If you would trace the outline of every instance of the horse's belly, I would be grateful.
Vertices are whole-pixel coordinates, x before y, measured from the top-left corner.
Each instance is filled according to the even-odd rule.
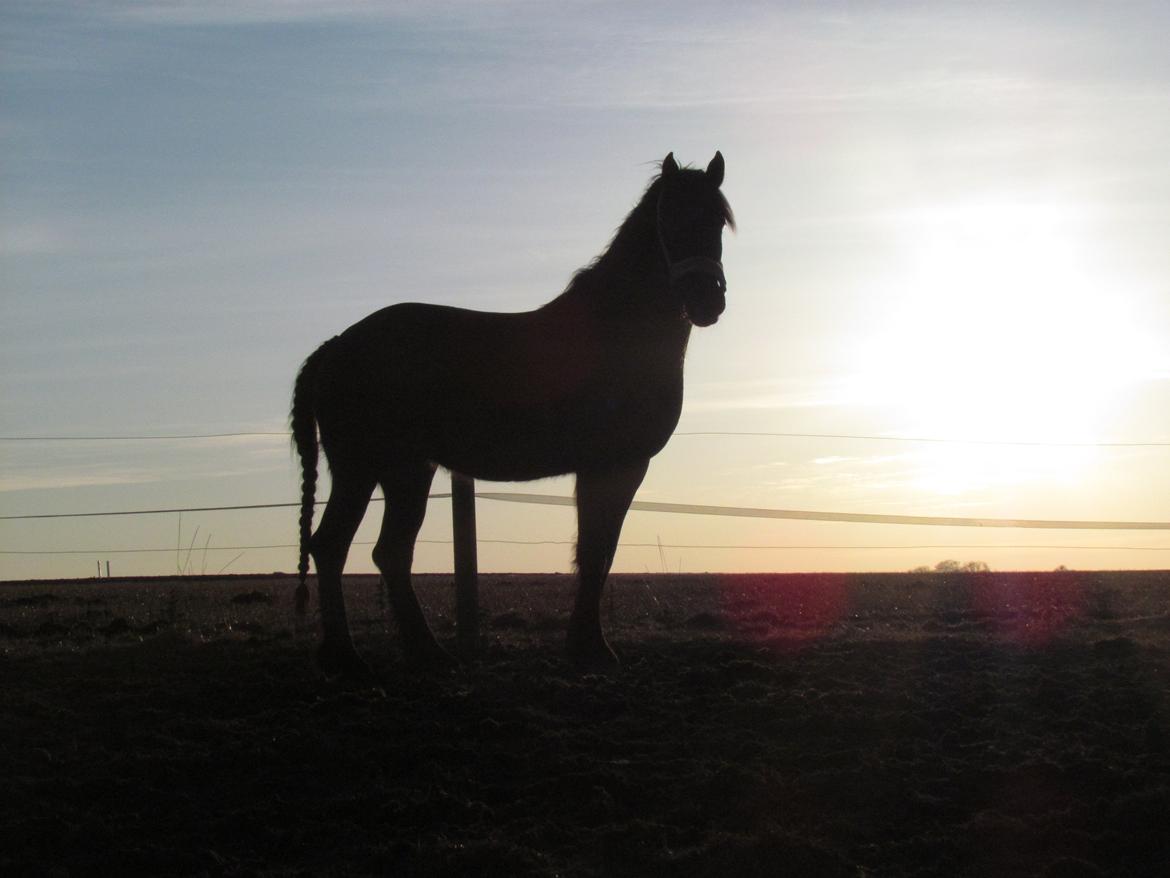
[[[482,411],[478,417],[457,417],[440,431],[431,460],[447,468],[483,479],[497,481],[522,481],[602,468],[651,458],[666,444],[677,422],[678,412],[674,406],[616,404],[597,406],[546,406],[525,409]]]

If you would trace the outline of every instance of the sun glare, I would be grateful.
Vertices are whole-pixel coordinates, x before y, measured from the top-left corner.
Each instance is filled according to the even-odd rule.
[[[1095,264],[1087,215],[1066,207],[1010,203],[982,203],[910,212],[896,220],[907,268],[875,293],[891,303],[881,324],[867,330],[857,371],[857,400],[890,407],[898,424],[909,433],[964,440],[1069,443],[1109,440],[1111,415],[1124,387],[1149,372],[1154,350],[1135,313],[1133,292],[1122,288]],[[1073,478],[1094,457],[1084,449],[1037,450],[994,446],[944,446],[923,451],[920,488],[950,495],[1006,482]]]

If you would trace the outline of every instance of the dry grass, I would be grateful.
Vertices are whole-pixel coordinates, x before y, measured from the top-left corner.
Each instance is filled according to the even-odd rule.
[[[561,645],[572,584],[562,576],[484,576],[482,595],[483,656],[441,677],[410,673],[398,660],[374,579],[357,577],[348,586],[355,638],[381,679],[378,687],[354,687],[322,679],[310,664],[314,639],[292,629],[292,579],[274,577],[0,585],[0,646],[5,695],[0,711],[0,871],[6,874],[129,874],[707,875],[838,874],[1037,875],[1160,874],[1170,865],[1170,575],[1050,574],[618,577],[605,605],[611,638],[626,664],[610,677],[577,676],[562,662]],[[454,637],[450,577],[422,577],[420,592],[442,639]]]

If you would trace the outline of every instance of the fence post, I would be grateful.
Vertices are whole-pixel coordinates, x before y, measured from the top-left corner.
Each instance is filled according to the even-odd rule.
[[[452,516],[456,597],[456,614],[458,649],[463,656],[470,656],[477,651],[479,642],[478,615],[477,557],[474,482],[472,478],[458,473],[451,473],[452,497]]]

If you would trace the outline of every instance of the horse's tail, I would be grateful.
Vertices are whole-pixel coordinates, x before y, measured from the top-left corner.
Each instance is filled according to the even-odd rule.
[[[315,416],[318,374],[323,355],[331,344],[331,340],[324,343],[305,360],[295,380],[290,417],[293,444],[300,458],[302,470],[302,484],[299,523],[299,554],[298,569],[299,583],[296,590],[296,612],[298,617],[304,617],[308,599],[307,577],[309,565],[309,545],[311,537],[318,459],[317,421]]]

